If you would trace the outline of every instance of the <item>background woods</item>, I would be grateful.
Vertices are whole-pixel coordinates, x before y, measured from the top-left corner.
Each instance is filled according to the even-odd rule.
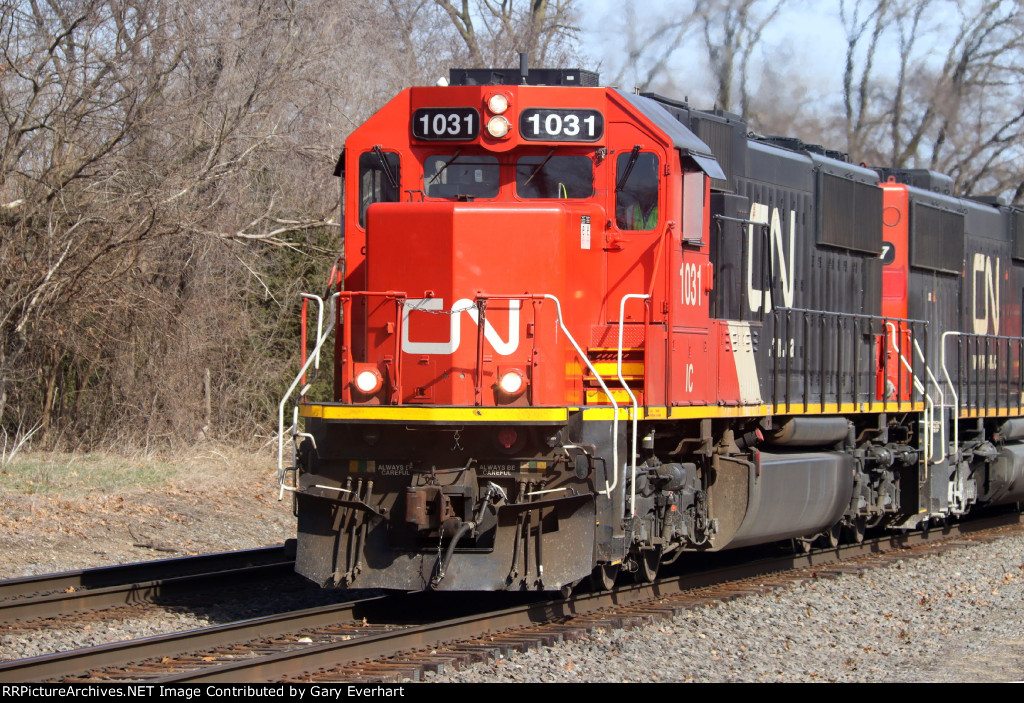
[[[8,455],[28,436],[38,446],[77,448],[103,443],[172,447],[208,434],[246,440],[265,435],[296,354],[295,292],[321,289],[338,250],[337,181],[329,176],[347,132],[407,84],[436,80],[450,63],[503,60],[525,44],[537,58],[563,59],[559,51],[572,31],[566,2],[493,3],[472,11],[468,5],[394,0],[385,5],[322,0],[254,3],[237,0],[3,0],[0,7],[0,448]]]
[[[575,0],[392,0],[378,4],[349,1],[137,0],[0,0],[0,448],[6,456],[27,437],[37,446],[77,449],[102,444],[172,448],[208,435],[256,443],[268,439],[279,395],[294,367],[296,342],[295,292],[321,289],[338,251],[337,181],[329,176],[347,133],[404,86],[433,82],[454,66],[517,66],[517,51],[529,52],[532,65],[598,68],[605,83],[690,97],[693,105],[743,112],[757,132],[794,135],[849,151],[852,160],[944,170],[969,194],[1000,194],[1024,203],[1024,175],[1018,165],[1024,144],[1023,15],[1018,2],[929,0],[843,0],[834,7],[845,41],[845,64],[808,70],[793,48],[799,40],[785,20],[809,6],[800,0],[699,0],[665,4],[587,7]],[[579,29],[582,11],[597,12],[615,40],[586,35]],[[839,93],[819,91],[821,73],[834,73]]]

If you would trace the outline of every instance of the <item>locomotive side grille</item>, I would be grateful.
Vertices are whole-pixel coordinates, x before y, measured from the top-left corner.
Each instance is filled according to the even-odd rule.
[[[1012,226],[1013,258],[1019,260],[1024,260],[1024,212],[1020,211],[1014,211],[1012,215]]]
[[[732,178],[734,171],[734,149],[733,145],[736,129],[734,125],[715,121],[708,119],[700,119],[695,115],[693,121],[694,130],[699,138],[710,148],[726,176],[726,180],[712,179],[711,190],[720,191],[732,191]]]
[[[821,193],[822,200],[817,211],[823,214],[822,226],[819,231],[819,243],[826,245],[877,255],[881,252],[882,234],[882,209],[883,191],[874,185],[845,179],[826,173],[823,177]]]
[[[945,210],[919,202],[915,202],[911,213],[910,264],[915,267],[953,274],[960,274],[963,264],[964,238],[964,216],[960,213]]]

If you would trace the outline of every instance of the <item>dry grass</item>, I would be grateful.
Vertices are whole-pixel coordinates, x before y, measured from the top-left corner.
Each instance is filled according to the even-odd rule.
[[[229,446],[205,444],[185,454],[174,456],[157,453],[119,454],[108,452],[73,453],[30,451],[21,453],[0,470],[0,491],[24,494],[60,495],[73,498],[82,497],[95,491],[120,492],[169,486],[190,487],[198,490],[223,488],[231,484],[248,485],[265,484],[267,479],[274,476],[274,460],[268,453],[258,455]]]
[[[0,471],[0,578],[36,573],[277,544],[295,534],[290,501],[278,502],[275,463],[269,453],[258,455],[228,446],[205,444],[182,456],[144,454],[28,452]]]

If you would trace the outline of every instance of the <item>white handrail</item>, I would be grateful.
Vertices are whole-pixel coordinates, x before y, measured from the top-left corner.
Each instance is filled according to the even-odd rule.
[[[932,383],[936,388],[939,395],[939,404],[942,414],[940,418],[940,428],[941,456],[933,463],[940,463],[946,459],[946,424],[945,414],[946,406],[944,402],[944,394],[940,385],[925,361],[923,352],[918,344],[917,340],[914,340],[914,347],[920,359],[924,362],[925,370]],[[934,419],[934,404],[931,412]]]
[[[623,377],[622,366],[624,327],[624,309],[627,299],[649,299],[651,295],[643,294],[626,294],[620,299],[617,359],[617,375],[619,381],[631,399],[632,407],[632,435],[631,470],[630,518],[635,517],[636,471],[638,401]],[[613,428],[617,425],[617,414]]]
[[[279,405],[278,466],[278,476],[280,489],[279,494],[279,500],[283,498],[284,489],[293,490],[295,489],[284,485],[285,472],[283,455],[284,449],[284,408],[290,397],[306,372],[313,363],[319,363],[319,356],[324,343],[334,329],[336,316],[335,312],[336,302],[340,294],[336,292],[329,299],[329,308],[330,320],[327,326],[318,337],[316,345],[291,384],[285,393]],[[293,421],[293,434],[297,429],[297,408]],[[308,294],[301,294],[308,297]]]
[[[925,387],[913,372],[912,366],[902,352],[896,337],[896,326],[891,322],[885,322],[892,334],[892,344],[897,353],[899,359],[907,369],[916,390],[924,396],[927,402],[927,407],[925,411],[925,422],[927,429],[923,436],[926,462],[931,459],[931,443],[932,445],[931,433],[932,419],[934,411],[934,404]]]
[[[553,301],[556,306],[557,321],[561,329],[591,373],[592,373],[613,406],[614,417],[613,424],[613,479],[610,485],[606,476],[605,485],[605,491],[597,491],[601,495],[610,495],[617,485],[618,479],[618,436],[617,432],[618,416],[618,406],[612,394],[603,380],[591,363],[587,356],[579,346],[563,323],[560,303],[557,297],[549,294],[542,294],[543,298]]]
[[[300,293],[300,298],[314,300],[317,304],[318,309],[317,316],[317,332],[316,339],[320,338],[322,334],[323,324],[323,314],[324,302],[322,298],[314,294]],[[314,364],[314,371],[319,372],[319,355],[317,355]],[[304,395],[304,392],[300,392],[300,395]],[[304,390],[308,389],[308,385],[305,389]]]
[[[951,331],[943,333],[941,341],[941,353],[940,355],[942,371],[950,390],[953,400],[953,406],[959,409],[959,400],[957,392],[948,372],[946,361],[946,342],[948,336],[960,336],[962,333],[958,331]],[[953,421],[953,443],[955,447],[959,447],[959,426],[958,417]]]

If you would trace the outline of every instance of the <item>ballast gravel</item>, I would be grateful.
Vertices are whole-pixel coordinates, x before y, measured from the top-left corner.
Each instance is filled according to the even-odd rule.
[[[687,612],[672,620],[630,630],[597,631],[574,642],[513,655],[442,675],[426,674],[427,682],[911,682],[1024,681],[1024,534],[1017,532],[993,542],[973,542],[941,555],[903,559],[886,567],[814,581]],[[0,630],[0,659],[19,658],[217,624],[239,617],[226,602],[222,611],[208,605],[199,612],[145,610],[65,629],[57,626],[27,634]]]
[[[634,629],[599,632],[550,648],[539,648],[444,675],[427,675],[427,681],[444,682],[976,682],[1024,680],[1024,537],[1019,533],[992,543],[973,543],[945,554],[898,561],[889,566],[831,579],[821,579],[688,612],[670,621]]]

